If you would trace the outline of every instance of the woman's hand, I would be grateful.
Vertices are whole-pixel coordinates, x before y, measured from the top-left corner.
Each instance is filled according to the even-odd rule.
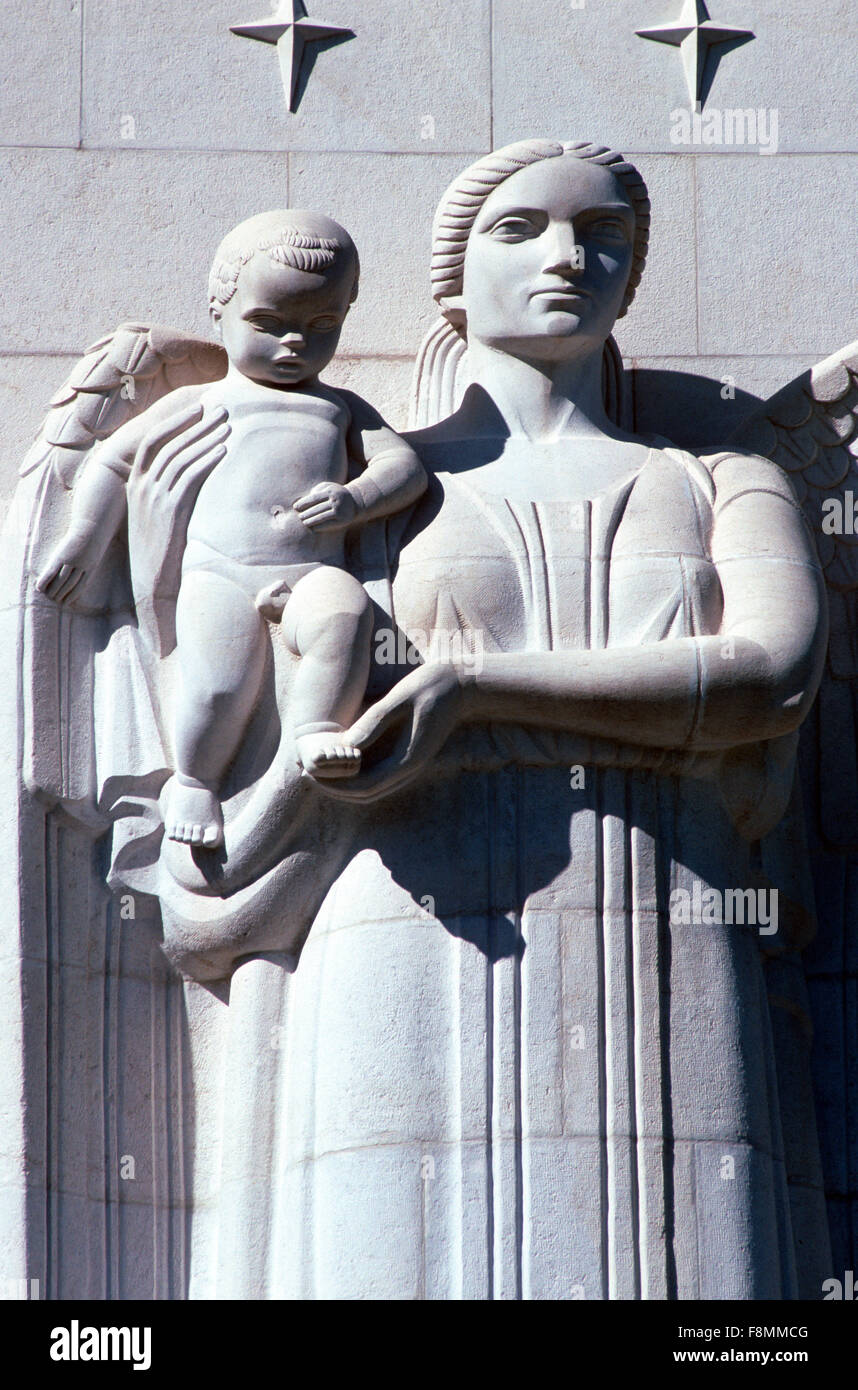
[[[131,536],[131,564],[133,588],[136,598],[153,596],[157,589],[164,560],[184,533],[202,482],[226,454],[226,439],[230,432],[225,409],[220,408],[203,417],[203,407],[197,404],[178,411],[148,431],[137,448],[127,484],[129,510],[133,510],[137,523]],[[145,544],[133,544],[134,538],[145,539]]]
[[[226,410],[219,408],[204,418],[202,405],[181,409],[149,430],[137,449],[127,484],[129,494],[144,517],[154,523],[185,511],[190,512],[199,486],[211,470],[226,454],[225,441],[229,433]]]
[[[430,662],[409,673],[385,696],[368,710],[344,735],[344,739],[361,750],[364,765],[360,773],[347,781],[318,783],[329,794],[343,800],[371,802],[396,790],[414,778],[430,761],[461,721],[465,703],[462,673],[453,662]],[[386,734],[402,725],[392,750],[374,762],[372,758],[373,746]]]

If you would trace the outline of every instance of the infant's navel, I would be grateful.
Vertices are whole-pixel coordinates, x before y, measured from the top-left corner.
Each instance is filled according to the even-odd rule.
[[[275,504],[270,508],[271,524],[275,529],[284,529],[287,524],[289,508],[282,504]]]

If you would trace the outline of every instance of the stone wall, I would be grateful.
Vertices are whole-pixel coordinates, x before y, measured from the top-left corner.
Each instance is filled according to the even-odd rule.
[[[653,197],[653,249],[644,284],[619,336],[626,360],[637,368],[637,419],[645,429],[675,418],[675,391],[691,395],[688,439],[716,438],[731,428],[741,409],[855,336],[854,277],[858,255],[856,129],[853,117],[855,10],[849,0],[811,7],[799,0],[726,0],[710,7],[715,17],[755,31],[756,39],[724,54],[705,109],[777,112],[777,153],[760,155],[756,146],[678,145],[672,111],[689,106],[679,51],[635,37],[635,29],[672,19],[679,4],[646,0],[456,0],[328,0],[310,8],[319,18],[355,29],[356,38],[318,53],[297,114],[286,112],[275,50],[229,34],[229,25],[263,15],[265,7],[228,0],[29,0],[0,14],[4,73],[0,112],[1,235],[7,269],[6,292],[0,301],[0,397],[5,423],[0,488],[9,497],[19,457],[39,424],[44,405],[85,345],[125,319],[149,319],[206,332],[205,282],[211,255],[223,230],[257,209],[290,203],[314,205],[345,221],[361,248],[365,278],[331,378],[362,390],[403,425],[414,353],[434,314],[426,275],[432,211],[448,180],[474,155],[528,134],[595,139],[621,149],[639,163]],[[735,378],[737,400],[721,401],[723,376]],[[683,381],[664,372],[707,377],[720,389]]]

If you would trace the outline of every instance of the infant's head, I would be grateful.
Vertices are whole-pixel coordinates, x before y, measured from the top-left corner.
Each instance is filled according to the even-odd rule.
[[[217,251],[209,280],[210,315],[233,366],[252,380],[286,389],[315,378],[333,358],[347,311],[358,294],[359,264],[357,251],[346,230],[324,215],[299,209],[262,213],[243,222],[226,236]]]

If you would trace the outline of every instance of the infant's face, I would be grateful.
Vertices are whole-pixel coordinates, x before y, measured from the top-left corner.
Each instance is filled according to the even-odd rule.
[[[334,266],[329,274],[308,273],[274,263],[265,253],[259,253],[242,269],[235,294],[221,312],[220,333],[230,361],[242,374],[257,382],[285,389],[313,380],[333,358],[348,308],[354,273],[350,266]]]

